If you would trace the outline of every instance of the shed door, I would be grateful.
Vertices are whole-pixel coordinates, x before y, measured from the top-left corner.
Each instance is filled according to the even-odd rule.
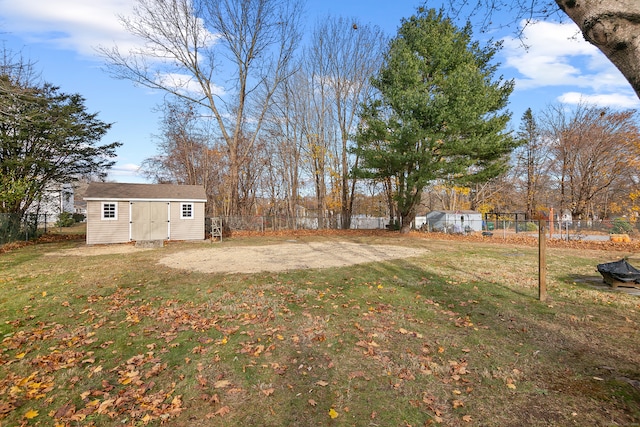
[[[131,228],[132,240],[162,240],[167,239],[169,235],[168,210],[166,202],[134,202],[132,205],[132,211],[131,215],[132,221]]]

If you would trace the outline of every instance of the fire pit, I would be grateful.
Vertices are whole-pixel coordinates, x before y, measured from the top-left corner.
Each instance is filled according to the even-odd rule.
[[[634,287],[638,284],[640,284],[640,271],[627,262],[624,258],[615,262],[605,263],[597,265],[597,269],[603,277],[604,282],[614,288],[621,286],[627,286]]]

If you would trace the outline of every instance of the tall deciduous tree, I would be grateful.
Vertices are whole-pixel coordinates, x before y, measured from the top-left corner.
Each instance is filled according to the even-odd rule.
[[[97,145],[111,125],[103,122],[94,114],[87,112],[81,95],[61,93],[58,88],[50,84],[24,86],[20,76],[1,74],[0,79],[2,110],[0,117],[0,212],[22,215],[45,195],[46,190],[52,186],[75,182],[83,176],[103,176],[114,163],[110,158],[115,157],[115,149],[122,144],[116,142],[103,145]]]
[[[270,211],[276,213],[283,213],[292,218],[296,216],[297,206],[299,202],[300,190],[303,184],[302,161],[303,144],[305,140],[306,128],[305,112],[308,101],[306,89],[308,85],[304,74],[299,71],[281,85],[276,94],[276,100],[270,113],[267,129],[268,133],[268,139],[271,143],[269,160],[270,164],[266,188],[266,193],[271,201]],[[278,206],[280,199],[284,204],[284,208]]]
[[[525,202],[524,204],[526,213],[529,218],[533,218],[534,213],[537,208],[538,197],[542,184],[545,180],[546,173],[545,168],[548,167],[548,145],[541,129],[530,107],[523,115],[521,125],[518,136],[524,144],[516,152],[516,170],[522,184]]]
[[[638,160],[637,143],[640,139],[640,133],[633,110],[618,112],[611,109],[582,104],[570,112],[562,105],[551,106],[545,113],[544,124],[553,142],[551,149],[554,156],[554,172],[560,191],[560,198],[559,202],[561,211],[567,209],[571,211],[572,216],[576,219],[589,217],[597,210],[603,212],[595,204],[599,197],[615,187],[625,187],[630,178],[628,172]]]
[[[224,199],[225,174],[228,169],[228,158],[223,154],[225,150],[221,142],[217,143],[211,136],[210,121],[202,118],[198,110],[193,108],[192,104],[180,99],[170,100],[161,107],[164,115],[160,125],[160,133],[157,137],[157,154],[144,160],[141,167],[142,174],[156,182],[163,183],[173,183],[189,185],[202,185],[209,199],[208,207],[211,211],[217,213],[222,206],[215,203]]]
[[[290,64],[296,47],[300,40],[299,24],[302,4],[297,0],[135,0],[134,16],[130,19],[122,18],[126,30],[145,41],[144,47],[130,52],[122,52],[117,48],[100,48],[114,76],[127,79],[144,86],[165,91],[208,109],[217,122],[219,134],[226,144],[229,158],[228,196],[230,210],[225,214],[238,214],[249,209],[241,203],[240,191],[242,170],[250,160],[276,89],[288,77],[291,70]]]
[[[492,43],[484,47],[473,41],[470,26],[459,29],[440,12],[420,9],[417,15],[403,21],[396,37],[392,40],[383,67],[372,83],[379,91],[379,99],[364,106],[356,153],[361,156],[362,164],[354,172],[361,176],[373,178],[395,177],[397,184],[395,197],[401,221],[401,232],[409,232],[424,186],[436,180],[445,180],[466,185],[492,178],[506,169],[506,156],[517,144],[505,130],[510,114],[503,112],[514,83],[494,77],[496,66],[490,63],[499,46]]]
[[[350,171],[358,159],[349,157],[349,152],[352,142],[351,138],[356,129],[358,106],[369,98],[371,94],[370,78],[378,71],[386,39],[379,28],[362,24],[353,19],[329,17],[319,21],[312,36],[311,47],[306,53],[307,65],[305,69],[315,86],[313,92],[315,98],[322,97],[316,104],[323,117],[330,122],[322,127],[330,132],[312,132],[330,138],[324,142],[326,148],[322,154],[329,157],[324,163],[330,163],[331,175],[337,177],[332,181],[333,192],[341,214],[341,227],[346,229],[350,227],[356,181],[350,177]]]

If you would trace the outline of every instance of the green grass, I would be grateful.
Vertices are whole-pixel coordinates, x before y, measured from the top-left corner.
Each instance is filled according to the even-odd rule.
[[[340,237],[362,243],[411,245],[429,250],[420,257],[347,267],[273,273],[218,275],[173,270],[156,262],[169,252],[195,248],[193,244],[181,243],[158,249],[118,255],[74,256],[62,251],[81,243],[67,242],[28,246],[0,255],[0,425],[81,426],[159,425],[186,426],[299,426],[322,425],[360,426],[455,425],[514,426],[632,425],[640,422],[640,345],[638,297],[592,286],[598,280],[595,264],[629,254],[574,249],[548,249],[548,302],[537,301],[537,249],[532,247],[405,238],[368,236]],[[278,237],[226,239],[221,247],[278,243]],[[307,235],[298,239],[324,239]]]

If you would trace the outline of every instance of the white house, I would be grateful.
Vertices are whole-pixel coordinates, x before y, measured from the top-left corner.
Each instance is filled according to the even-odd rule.
[[[58,219],[62,212],[74,213],[74,187],[70,184],[57,184],[48,186],[42,194],[41,200],[30,207],[27,212],[39,215],[38,220],[39,224],[54,224]]]

